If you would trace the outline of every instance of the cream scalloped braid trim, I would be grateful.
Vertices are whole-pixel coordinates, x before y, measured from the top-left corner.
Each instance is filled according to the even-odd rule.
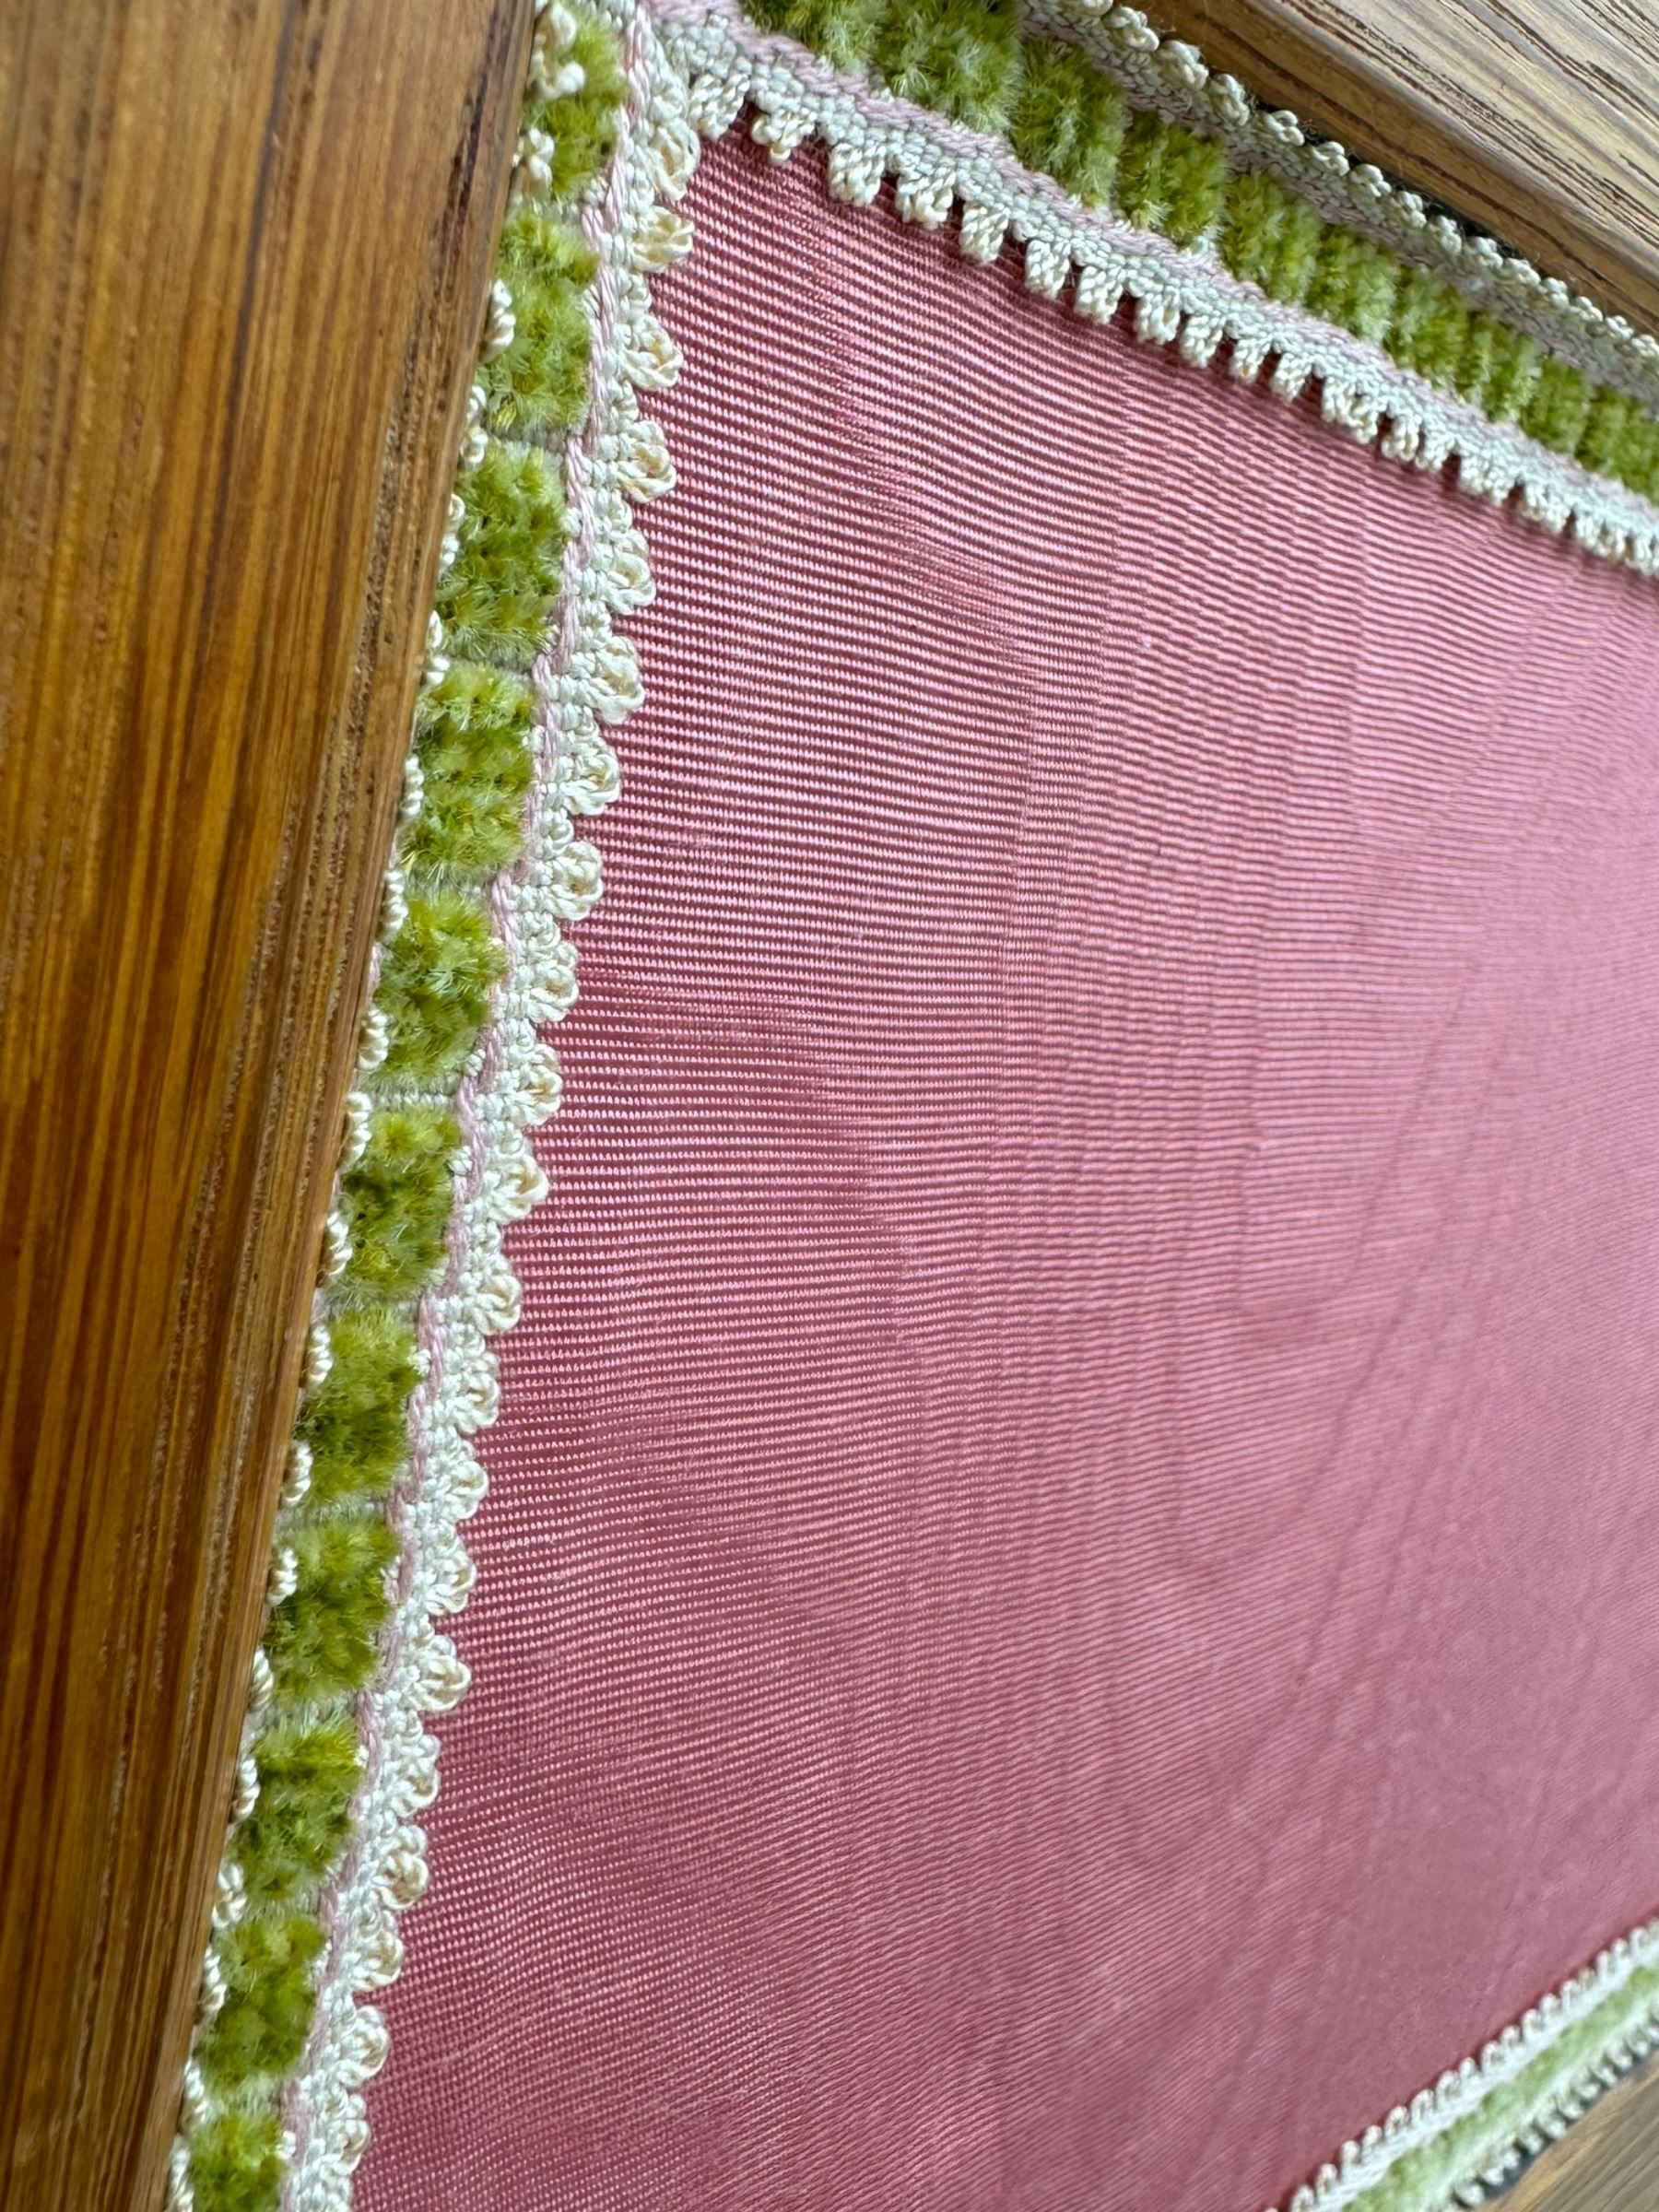
[[[1021,14],[1032,28],[1073,41],[1155,112],[1218,137],[1236,167],[1266,169],[1331,218],[1446,279],[1474,306],[1491,310],[1592,375],[1650,405],[1659,406],[1659,340],[1536,269],[1529,261],[1443,212],[1430,212],[1421,195],[1393,183],[1374,164],[1354,161],[1339,141],[1319,139],[1288,110],[1268,111],[1232,76],[1210,70],[1195,44],[1160,36],[1139,8],[1105,0],[1021,0]]]
[[[562,573],[560,630],[535,670],[544,703],[545,754],[524,863],[497,888],[495,909],[510,962],[477,1071],[464,1081],[458,1112],[470,1155],[452,1230],[450,1277],[426,1302],[421,1337],[430,1363],[412,1410],[417,1461],[394,1515],[406,1559],[385,1668],[368,1702],[371,1764],[358,1807],[355,1845],[332,1901],[332,1942],[307,2057],[287,2101],[296,2145],[287,2200],[293,2212],[346,2212],[367,2134],[361,2088],[385,2056],[385,2032],[376,2009],[357,2000],[394,1980],[402,1959],[396,1915],[424,1887],[424,1838],[413,1819],[436,1793],[436,1748],[424,1716],[452,1701],[454,1666],[430,1617],[459,1608],[472,1578],[456,1527],[478,1504],[485,1482],[469,1439],[496,1418],[498,1387],[488,1339],[518,1318],[519,1289],[501,1254],[502,1225],[527,1213],[547,1189],[524,1133],[544,1116],[550,1060],[536,1026],[563,1013],[574,994],[574,956],[560,925],[586,912],[597,891],[597,855],[572,839],[571,817],[596,813],[616,793],[618,771],[606,734],[641,700],[635,653],[612,621],[645,605],[652,590],[644,544],[630,510],[671,488],[673,472],[660,430],[640,412],[638,394],[666,387],[677,372],[678,354],[652,314],[647,277],[688,251],[690,228],[671,206],[684,194],[698,152],[677,79],[658,68],[645,27],[606,9],[623,29],[630,101],[602,200],[586,209],[582,229],[599,258],[587,422],[567,450],[567,500],[576,525]]]
[[[747,110],[753,136],[782,161],[811,137],[826,145],[830,193],[852,205],[872,205],[890,176],[899,214],[928,229],[941,229],[959,207],[959,246],[970,258],[989,264],[1010,240],[1022,250],[1028,288],[1100,324],[1111,321],[1125,296],[1135,302],[1137,335],[1174,345],[1188,361],[1205,365],[1227,344],[1231,373],[1292,402],[1315,382],[1325,418],[1394,458],[1435,473],[1455,459],[1459,483],[1500,506],[1513,496],[1529,519],[1648,575],[1659,573],[1659,507],[1434,387],[1371,344],[1236,280],[1213,261],[1077,203],[1051,181],[1022,167],[1003,144],[824,65],[792,41],[754,29],[726,0],[652,0],[665,51],[688,83],[690,117],[704,136],[723,135]]]
[[[1603,2092],[1659,2045],[1659,1920],[1635,1929],[1482,2049],[1352,2141],[1288,2199],[1286,2212],[1447,2212],[1477,2206],[1508,2183],[1526,2159],[1560,2137]]]

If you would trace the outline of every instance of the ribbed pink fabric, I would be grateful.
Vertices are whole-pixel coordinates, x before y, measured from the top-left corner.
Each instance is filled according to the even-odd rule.
[[[475,1594],[457,1636],[477,1680],[444,1735],[429,1898],[413,1916],[359,2201],[373,2212],[1253,2212],[1659,1902],[1659,591],[1353,444],[1279,401],[1075,320],[886,215],[833,206],[809,156],[778,174],[746,143],[707,153],[691,197],[698,247],[658,295],[688,367],[661,403],[680,488],[647,517],[659,597],[636,624],[649,704],[625,729],[626,796],[603,824],[607,895],[582,935],[582,999],[561,1036],[568,1103],[539,1142],[553,1195],[512,1237],[526,1316],[506,1341]]]

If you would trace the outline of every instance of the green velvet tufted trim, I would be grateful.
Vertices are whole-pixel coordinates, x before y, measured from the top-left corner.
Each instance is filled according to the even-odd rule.
[[[571,21],[551,93],[545,76],[525,103],[517,194],[506,218],[497,265],[512,315],[478,370],[477,452],[459,481],[453,555],[436,599],[447,658],[432,668],[418,711],[414,749],[418,806],[399,839],[400,920],[382,947],[372,1016],[385,1050],[361,1077],[370,1105],[358,1157],[340,1177],[336,1212],[344,1230],[345,1261],[326,1296],[326,1371],[320,1360],[298,1416],[295,1470],[278,1524],[276,1579],[263,1647],[270,1681],[243,1766],[251,1798],[232,1834],[206,1978],[213,1995],[194,2043],[182,2141],[194,2212],[276,2212],[286,2162],[279,2099],[309,2036],[324,1936],[318,1904],[347,1846],[362,1768],[355,1702],[376,1669],[399,1546],[386,1509],[406,1459],[408,1403],[423,1371],[414,1328],[417,1301],[444,1270],[460,1133],[447,1101],[485,1023],[503,961],[486,892],[518,858],[534,766],[535,698],[529,675],[553,614],[567,533],[562,447],[585,415],[594,257],[571,218],[613,149],[625,87],[615,34],[597,20]]]
[[[1451,285],[1321,214],[1289,187],[1260,171],[1234,167],[1218,137],[1132,106],[1110,74],[1081,51],[1022,26],[1011,0],[743,0],[746,13],[760,27],[794,37],[841,69],[860,69],[908,99],[1006,141],[1023,165],[1049,175],[1086,206],[1112,208],[1135,226],[1213,255],[1234,276],[1286,304],[1300,304],[1385,350],[1398,362],[1500,422],[1514,423],[1545,446],[1648,498],[1659,499],[1659,420],[1640,403],[1547,353],[1532,338],[1464,300]]]

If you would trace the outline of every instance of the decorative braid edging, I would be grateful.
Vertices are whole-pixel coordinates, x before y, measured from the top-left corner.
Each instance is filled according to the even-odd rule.
[[[424,1723],[462,1695],[467,1672],[433,1620],[464,1606],[473,1573],[457,1532],[485,1488],[469,1439],[497,1409],[492,1336],[517,1319],[518,1288],[502,1257],[501,1232],[546,1190],[525,1135],[558,1106],[558,1062],[536,1032],[575,996],[575,953],[562,932],[599,894],[600,857],[571,828],[614,796],[618,771],[605,735],[640,698],[633,650],[611,624],[651,596],[644,547],[629,511],[673,483],[664,441],[634,396],[672,382],[678,356],[650,313],[643,272],[684,252],[688,227],[655,203],[684,191],[696,139],[641,88],[637,44],[592,12],[539,0],[514,177],[441,571],[383,914],[276,1549],[170,2177],[171,2212],[343,2209],[367,2138],[360,2088],[385,2058],[384,2022],[357,1998],[394,1980],[402,1959],[395,1918],[425,1888],[425,1839],[416,1818],[436,1793],[437,1746]]]
[[[1564,2135],[1603,2092],[1659,2045],[1659,1920],[1614,1943],[1585,1969],[1469,2058],[1352,2141],[1288,2199],[1287,2212],[1453,2212],[1477,2206],[1508,2184],[1524,2161]]]
[[[425,1881],[414,1872],[425,1841],[409,1821],[435,1791],[434,1745],[425,1735],[431,1613],[452,1605],[451,1559],[461,1559],[452,1523],[474,1509],[485,1484],[469,1439],[496,1418],[499,1394],[488,1338],[517,1321],[519,1288],[500,1254],[501,1226],[537,1204],[547,1186],[523,1132],[543,1116],[539,1083],[548,1058],[537,1025],[561,1017],[575,996],[575,954],[562,926],[587,912],[599,890],[598,853],[573,837],[571,817],[595,814],[617,794],[618,766],[606,735],[641,700],[635,652],[613,623],[650,601],[651,571],[632,509],[671,489],[674,476],[662,432],[640,409],[640,396],[668,386],[679,371],[678,352],[652,314],[647,278],[689,249],[690,226],[672,209],[688,184],[699,148],[673,92],[652,81],[636,29],[602,22],[596,7],[587,27],[596,50],[619,58],[626,102],[603,182],[579,209],[582,245],[594,279],[583,300],[585,381],[581,427],[562,442],[563,488],[571,529],[558,580],[558,620],[550,639],[538,620],[533,672],[543,750],[519,866],[496,879],[491,904],[507,962],[493,1017],[456,1099],[468,1159],[459,1182],[447,1277],[423,1304],[421,1339],[431,1361],[412,1409],[413,1460],[392,1515],[406,1561],[382,1673],[365,1703],[371,1766],[355,1813],[355,1846],[327,1899],[333,1945],[304,2064],[286,2100],[297,2144],[287,2203],[291,2212],[347,2212],[353,2171],[368,2138],[360,2086],[384,2053],[383,2029],[355,1994],[392,1980],[400,1961],[394,1915]],[[525,335],[523,391],[563,359],[557,333],[533,325]],[[501,401],[498,436],[522,460],[536,444],[536,426]],[[556,179],[571,136],[555,119],[544,153]],[[515,280],[512,224],[502,267]],[[376,2046],[364,2061],[365,2021]]]
[[[849,78],[884,87],[997,143],[1089,208],[1099,208],[1206,258],[1283,304],[1308,307],[1498,424],[1513,423],[1531,439],[1644,497],[1659,498],[1659,345],[1426,205],[1334,143],[1312,145],[1289,112],[1265,112],[1232,77],[1210,73],[1194,46],[1159,38],[1138,9],[1088,0],[742,0],[758,26],[796,39]]]
[[[1372,163],[1354,160],[1339,141],[1320,139],[1290,110],[1267,110],[1234,76],[1209,69],[1198,46],[1159,34],[1140,9],[1108,0],[1020,0],[1031,28],[1075,42],[1124,87],[1132,99],[1168,119],[1217,137],[1238,170],[1265,169],[1336,222],[1385,247],[1402,260],[1443,276],[1477,309],[1490,311],[1585,371],[1653,406],[1659,406],[1659,339],[1540,271],[1524,257],[1394,182]]]
[[[1051,300],[1065,296],[1079,316],[1105,324],[1129,298],[1141,338],[1175,344],[1187,360],[1207,364],[1226,345],[1231,373],[1293,401],[1314,382],[1325,418],[1396,459],[1435,473],[1454,458],[1461,485],[1500,505],[1514,497],[1528,518],[1646,574],[1659,573],[1659,505],[1486,414],[1335,323],[1232,275],[1213,258],[1078,200],[1052,178],[1023,166],[1002,142],[822,63],[789,38],[758,29],[730,0],[651,0],[666,53],[688,81],[690,117],[705,136],[720,136],[748,111],[753,135],[781,161],[813,136],[826,145],[830,193],[852,205],[872,205],[890,176],[899,214],[926,228],[942,229],[959,209],[959,242],[968,257],[989,264],[1010,240],[1022,249],[1027,286]]]

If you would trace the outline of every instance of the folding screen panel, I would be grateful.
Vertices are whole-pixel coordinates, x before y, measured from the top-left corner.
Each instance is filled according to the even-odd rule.
[[[1481,2200],[1659,2040],[1659,347],[1275,110],[1128,8],[998,0],[602,0],[545,7],[426,663],[172,2166],[174,2211],[822,2212],[1425,2212]]]

